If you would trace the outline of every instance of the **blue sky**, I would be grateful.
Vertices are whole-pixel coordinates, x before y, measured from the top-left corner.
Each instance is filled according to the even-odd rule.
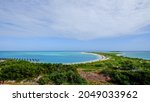
[[[70,50],[81,51],[85,50],[92,51],[99,50],[103,51],[112,50],[150,50],[150,0],[97,0],[35,0],[0,0],[0,50],[62,50]]]

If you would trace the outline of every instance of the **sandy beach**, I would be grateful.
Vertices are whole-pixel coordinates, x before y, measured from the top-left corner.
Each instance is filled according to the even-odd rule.
[[[106,56],[93,53],[89,52],[80,52],[83,54],[91,54],[97,56],[98,56],[98,58],[94,60],[82,62],[70,63],[65,63],[65,65],[79,64],[92,63],[93,62],[102,61],[110,59],[106,57]]]
[[[6,60],[0,60],[0,62],[4,62]]]

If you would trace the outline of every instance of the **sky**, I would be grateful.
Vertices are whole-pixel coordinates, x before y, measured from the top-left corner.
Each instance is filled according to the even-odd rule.
[[[29,50],[50,51],[62,51],[66,50],[73,51],[111,51],[115,50],[120,51],[120,50],[131,51],[150,51],[150,0],[0,0],[0,50],[18,50],[25,51]]]

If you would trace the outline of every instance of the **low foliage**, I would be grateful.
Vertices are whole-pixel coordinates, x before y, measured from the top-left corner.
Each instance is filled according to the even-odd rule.
[[[86,71],[93,71],[89,69],[94,69],[94,71],[100,71],[99,72],[104,74],[109,77],[111,78],[110,83],[115,84],[128,85],[132,84],[130,85],[150,85],[150,62],[149,60],[145,60],[136,58],[130,58],[121,56],[117,56],[118,53],[119,55],[119,52],[115,53],[116,52],[113,52],[109,53],[96,53],[105,56],[110,59],[104,61],[100,61],[92,63],[83,64],[75,65],[76,67],[81,69],[81,68]]]
[[[4,80],[4,81],[8,80],[12,80],[21,81],[26,79],[30,80],[31,79],[39,77],[37,76],[41,76],[41,77],[37,82],[37,83],[42,84],[65,84],[63,83],[72,84],[81,84],[86,83],[86,81],[80,77],[80,76],[77,71],[74,67],[69,65],[55,64],[51,64],[33,63],[28,62],[24,61],[20,61],[11,60],[7,61],[6,61],[2,63],[1,62],[0,71],[0,80]]]

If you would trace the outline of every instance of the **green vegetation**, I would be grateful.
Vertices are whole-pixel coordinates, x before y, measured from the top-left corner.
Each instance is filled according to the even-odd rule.
[[[24,80],[34,80],[36,78],[38,84],[58,84],[56,85],[63,84],[86,84],[86,81],[80,77],[80,76],[77,71],[73,66],[58,64],[48,64],[32,63],[25,61],[21,61],[10,60],[0,63],[0,80],[4,80],[5,81],[10,80],[14,80],[18,82],[20,82]],[[39,76],[39,80],[38,78]]]
[[[58,64],[50,64],[36,63],[32,63],[25,61],[8,60],[3,62],[0,62],[0,81],[5,81],[26,82],[32,82],[43,85],[46,84],[54,84],[58,85],[63,84],[68,85],[73,85],[80,84],[78,85],[85,84],[95,84],[95,81],[100,81],[100,79],[98,79],[94,81],[89,80],[90,75],[93,75],[97,77],[97,74],[101,75],[102,74],[106,77],[110,79],[103,82],[96,82],[96,84],[110,84],[137,85],[141,84],[144,85],[150,85],[150,61],[141,59],[124,57],[120,56],[116,56],[121,52],[110,52],[108,53],[95,53],[98,54],[103,55],[110,59],[106,60],[89,63],[83,64],[66,65]],[[86,74],[86,72],[88,77],[87,78],[83,77],[87,75],[80,75],[82,74]],[[96,77],[90,76],[94,79]]]
[[[107,76],[111,78],[111,80],[109,82],[113,84],[133,85],[150,85],[150,61],[141,59],[133,58],[124,57],[120,56],[118,56],[116,55],[120,53],[118,52],[111,52],[109,53],[97,53],[105,56],[109,58],[108,60],[96,62],[87,64],[77,65],[76,66],[76,67],[81,68],[81,66],[84,71],[96,71],[100,73],[100,74],[102,73]]]

